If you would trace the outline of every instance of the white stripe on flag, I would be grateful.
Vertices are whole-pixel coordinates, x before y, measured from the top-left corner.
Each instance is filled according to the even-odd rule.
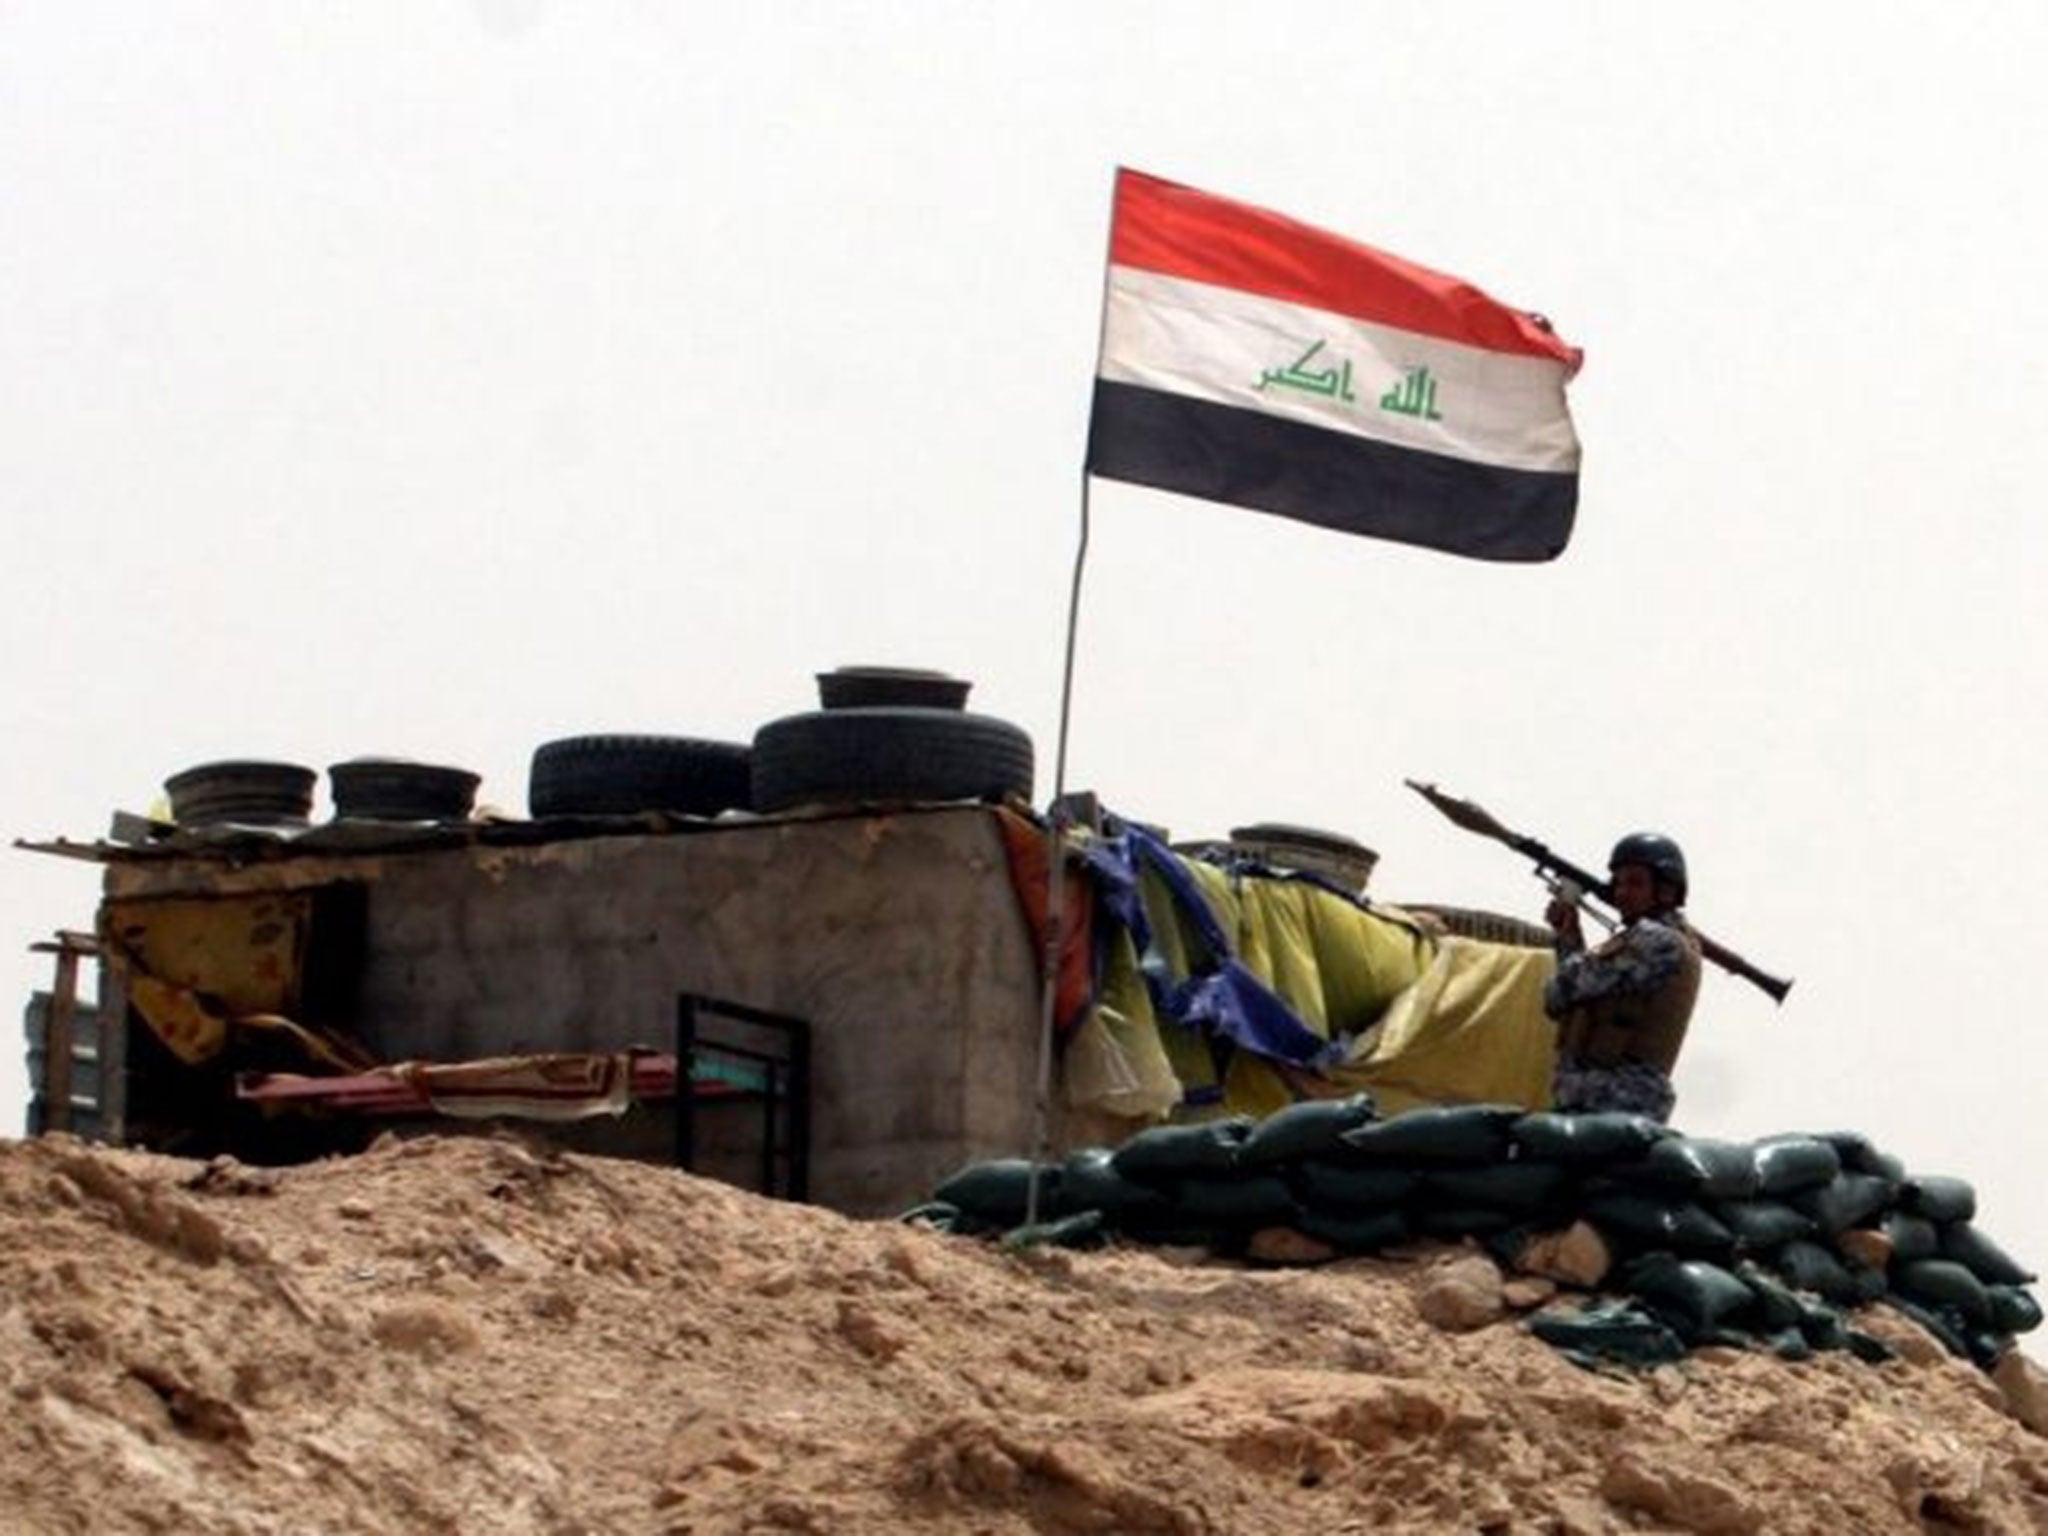
[[[1323,310],[1149,271],[1110,267],[1100,377],[1270,415],[1373,440],[1499,467],[1556,472],[1576,470],[1580,453],[1565,399],[1566,367],[1548,359],[1501,353],[1369,323]]]

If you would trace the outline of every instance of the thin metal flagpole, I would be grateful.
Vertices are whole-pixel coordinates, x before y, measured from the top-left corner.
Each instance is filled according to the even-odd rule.
[[[1053,797],[1047,811],[1047,896],[1040,978],[1041,996],[1033,1141],[1033,1170],[1028,1183],[1026,1225],[1035,1225],[1038,1219],[1041,1170],[1050,1153],[1055,1044],[1061,962],[1065,945],[1064,860],[1066,808],[1063,804],[1081,594],[1090,527],[1090,479],[1084,466],[1080,479],[1080,535],[1072,574],[1054,774]]]
[[[1070,587],[1052,797],[1046,817],[1047,899],[1040,972],[1041,1004],[1034,1113],[1032,1171],[1027,1184],[1026,1225],[1035,1225],[1039,1218],[1041,1174],[1051,1150],[1056,1028],[1061,960],[1065,946],[1064,873],[1066,777],[1081,595],[1090,530],[1090,476],[1084,451],[1079,494],[1080,527]],[[1115,229],[1115,181],[1113,176],[1110,229],[1105,244],[1096,374],[1099,378],[1106,339],[1110,271]]]

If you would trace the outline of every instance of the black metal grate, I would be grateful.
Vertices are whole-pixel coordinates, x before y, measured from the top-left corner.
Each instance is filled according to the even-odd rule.
[[[686,993],[678,995],[675,1051],[678,1087],[676,1099],[676,1163],[684,1169],[694,1169],[697,1143],[696,1110],[701,1087],[717,1084],[723,1097],[759,1095],[762,1107],[760,1192],[796,1201],[807,1200],[810,1130],[811,1025],[807,1020],[762,1010],[724,999]]]

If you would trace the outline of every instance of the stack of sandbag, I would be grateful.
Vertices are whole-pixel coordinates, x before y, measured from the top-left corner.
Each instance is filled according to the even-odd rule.
[[[1298,1102],[1255,1124],[1242,1117],[1145,1129],[1115,1149],[1089,1148],[1042,1167],[1020,1158],[977,1163],[950,1177],[913,1217],[965,1233],[1078,1244],[1115,1240],[1204,1246],[1220,1253],[1296,1259],[1377,1253],[1414,1239],[1478,1240],[1505,1264],[1616,1298],[1584,1313],[1540,1316],[1535,1331],[1576,1355],[1602,1355],[1604,1339],[1630,1341],[1610,1354],[1647,1360],[1707,1343],[1758,1343],[1793,1358],[1817,1349],[1851,1348],[1874,1359],[1883,1347],[1847,1325],[1843,1310],[1882,1301],[1912,1316],[1952,1350],[1988,1368],[2016,1335],[2042,1321],[2027,1272],[1974,1225],[1975,1193],[1959,1178],[1912,1176],[1855,1132],[1774,1136],[1746,1144],[1685,1136],[1644,1117],[1620,1113],[1565,1115],[1488,1104],[1425,1108],[1382,1119],[1362,1093],[1346,1100]]]

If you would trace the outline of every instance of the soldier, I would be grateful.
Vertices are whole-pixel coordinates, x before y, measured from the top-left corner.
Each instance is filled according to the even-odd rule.
[[[1684,856],[1677,843],[1660,834],[1643,832],[1621,838],[1609,859],[1611,890],[1622,925],[1598,948],[1586,949],[1576,904],[1560,895],[1545,914],[1554,934],[1559,967],[1545,988],[1545,1010],[1559,1025],[1557,1063],[1553,1086],[1555,1108],[1569,1113],[1621,1109],[1668,1121],[1676,1097],[1671,1078],[1700,982],[1701,948],[1681,909],[1689,891]]]

